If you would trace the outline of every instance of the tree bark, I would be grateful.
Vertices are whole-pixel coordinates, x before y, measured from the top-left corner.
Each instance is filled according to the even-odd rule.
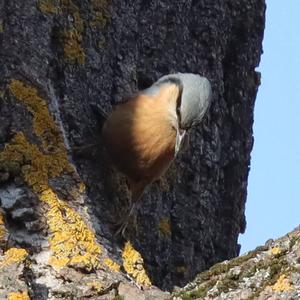
[[[244,231],[246,224],[244,215],[250,157],[253,141],[252,131],[254,103],[261,75],[255,71],[260,59],[265,17],[265,0],[216,1],[194,0],[109,1],[105,0],[44,0],[32,1],[0,0],[0,39],[1,43],[0,70],[0,195],[2,210],[2,274],[18,265],[18,272],[24,277],[16,279],[21,287],[3,287],[3,298],[18,289],[36,299],[55,299],[77,297],[114,297],[117,283],[125,280],[124,271],[141,285],[155,285],[165,290],[186,284],[199,272],[222,260],[239,255],[238,235]],[[147,87],[163,75],[175,72],[191,72],[209,77],[213,87],[213,103],[203,124],[191,131],[189,148],[180,154],[164,178],[151,186],[143,196],[136,218],[130,223],[126,241],[114,237],[114,224],[127,212],[129,196],[125,178],[115,170],[103,145],[100,134],[103,117],[95,113],[95,107],[107,113],[118,103],[137,90]],[[11,263],[11,257],[19,258]]]

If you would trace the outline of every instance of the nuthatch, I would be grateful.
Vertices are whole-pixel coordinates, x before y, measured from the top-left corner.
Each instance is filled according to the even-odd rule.
[[[164,76],[148,88],[139,92],[126,102],[118,105],[105,122],[102,131],[104,142],[113,161],[117,168],[127,176],[131,193],[131,208],[128,218],[132,212],[134,207],[141,196],[146,186],[158,179],[164,174],[180,149],[187,131],[194,126],[200,123],[210,105],[212,96],[211,85],[208,79],[196,74],[178,73]],[[121,229],[123,234],[126,225],[125,224]]]

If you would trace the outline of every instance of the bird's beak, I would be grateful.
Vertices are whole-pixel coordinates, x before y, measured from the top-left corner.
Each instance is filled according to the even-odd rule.
[[[186,130],[177,129],[176,137],[175,150],[175,156],[177,156],[177,154],[179,151],[181,147],[181,145],[185,136],[186,132]]]

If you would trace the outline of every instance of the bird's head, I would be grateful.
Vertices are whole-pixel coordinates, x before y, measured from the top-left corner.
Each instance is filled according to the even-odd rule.
[[[176,111],[179,129],[183,130],[187,130],[200,123],[209,107],[211,102],[212,94],[211,85],[208,79],[197,74],[185,73],[179,73],[175,74],[166,75],[159,79],[154,85],[159,85],[163,83],[168,83],[168,82],[177,84],[181,90],[180,97],[178,97]]]
[[[201,122],[210,105],[212,97],[212,92],[211,85],[208,79],[197,74],[185,73],[178,73],[176,74],[170,74],[162,77],[151,87],[158,88],[163,84],[176,84],[180,90],[176,105],[177,130],[175,150],[175,155],[179,150],[182,142],[188,130]]]

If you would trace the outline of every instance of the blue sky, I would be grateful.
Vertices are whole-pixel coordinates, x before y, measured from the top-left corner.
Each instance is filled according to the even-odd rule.
[[[264,51],[258,70],[262,73],[262,83],[256,100],[254,122],[254,135],[255,141],[252,156],[248,187],[248,197],[246,207],[247,228],[245,234],[240,236],[239,240],[242,246],[241,253],[245,252],[265,243],[266,239],[279,237],[287,233],[300,224],[300,75],[300,0],[291,0],[287,2],[268,0],[266,26],[263,45]]]

